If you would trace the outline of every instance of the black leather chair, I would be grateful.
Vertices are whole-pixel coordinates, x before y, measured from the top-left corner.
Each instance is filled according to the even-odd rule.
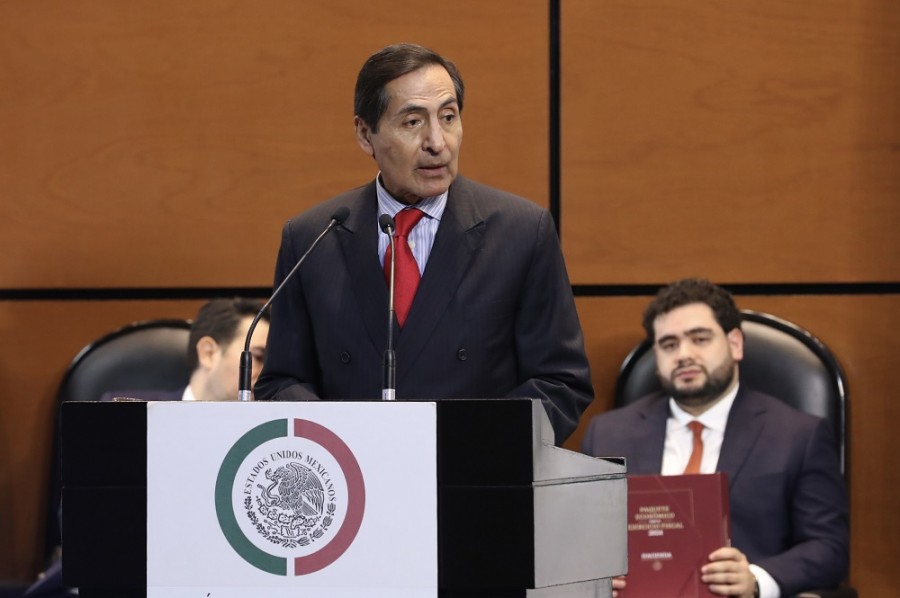
[[[106,335],[84,347],[76,356],[68,367],[59,390],[58,401],[80,400],[98,400],[103,393],[115,390],[175,389],[186,384],[190,377],[190,369],[187,356],[190,321],[181,319],[163,319],[132,323]]]
[[[68,367],[57,393],[57,420],[54,434],[45,546],[47,561],[52,560],[54,552],[60,543],[60,536],[58,512],[60,499],[59,406],[63,401],[97,401],[105,392],[120,390],[176,389],[186,385],[191,373],[188,358],[188,343],[191,321],[184,319],[159,319],[131,323],[88,344],[76,355]]]
[[[818,339],[807,331],[790,322],[769,314],[742,309],[742,328],[744,335],[744,357],[740,367],[740,379],[755,389],[779,398],[799,410],[824,418],[832,429],[844,477],[848,480],[847,405],[848,395],[844,372],[830,350]],[[651,343],[645,339],[634,348],[623,362],[616,384],[614,403],[616,407],[623,406],[662,388],[656,373],[656,362]],[[799,595],[804,597],[839,598],[856,598],[857,592],[850,587],[833,590],[813,590]]]

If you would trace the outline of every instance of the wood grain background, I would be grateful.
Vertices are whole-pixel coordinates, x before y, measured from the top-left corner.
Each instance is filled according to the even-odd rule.
[[[367,56],[388,43],[415,40],[457,61],[467,83],[461,172],[555,209],[592,363],[597,398],[588,416],[609,408],[617,367],[640,336],[639,315],[655,286],[690,274],[765,289],[765,294],[737,295],[740,306],[774,313],[806,327],[834,349],[849,376],[851,423],[851,581],[864,596],[891,595],[891,556],[900,550],[900,483],[891,456],[900,403],[894,399],[900,270],[900,4],[892,0],[736,0],[726,3],[697,0],[552,0],[547,3],[463,0],[442,9],[404,0],[314,2],[279,0],[250,4],[227,0],[180,3],[143,0],[0,0],[0,577],[28,581],[43,567],[43,528],[55,393],[67,364],[84,344],[128,322],[153,317],[192,317],[206,290],[269,287],[282,222],[302,209],[372,178],[375,169],[352,138],[352,92],[356,73]],[[797,283],[813,283],[813,293],[793,294]],[[551,134],[558,114],[559,140]],[[567,445],[577,447],[582,428]]]

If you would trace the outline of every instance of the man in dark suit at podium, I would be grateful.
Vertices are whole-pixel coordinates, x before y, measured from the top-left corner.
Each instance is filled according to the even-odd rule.
[[[458,176],[458,158],[462,135],[463,82],[454,64],[430,50],[410,43],[384,47],[366,61],[357,78],[354,119],[357,145],[374,160],[380,172],[371,182],[325,202],[285,223],[276,268],[276,284],[280,283],[335,214],[349,208],[349,216],[321,242],[274,302],[265,366],[255,389],[259,400],[377,400],[385,391],[383,357],[388,345],[389,310],[388,237],[378,229],[381,216],[396,220],[396,320],[391,322],[396,340],[396,399],[527,397],[542,399],[560,444],[570,435],[593,394],[582,334],[554,223],[549,213],[532,202]]]
[[[830,432],[824,421],[791,408],[783,402],[739,384],[739,363],[743,356],[743,337],[740,326],[741,316],[729,292],[704,280],[686,279],[662,288],[644,313],[644,327],[654,349],[659,376],[665,391],[595,417],[582,441],[582,451],[593,456],[625,456],[629,474],[728,473],[732,545],[714,551],[700,573],[713,593],[730,596],[790,597],[800,591],[837,585],[847,576],[849,552],[848,511],[847,496]],[[628,587],[621,577],[613,583],[616,588]]]

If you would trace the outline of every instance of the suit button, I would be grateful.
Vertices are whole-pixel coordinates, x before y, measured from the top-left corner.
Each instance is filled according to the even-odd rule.
[[[351,361],[351,357],[349,353],[347,352],[341,352],[340,358],[342,363],[346,364],[350,362]]]
[[[466,361],[467,359],[467,351],[464,349],[459,349],[457,353],[457,356],[458,360],[462,361]]]

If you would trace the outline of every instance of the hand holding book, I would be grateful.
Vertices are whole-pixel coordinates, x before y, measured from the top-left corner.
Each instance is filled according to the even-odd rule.
[[[720,473],[704,475],[661,476],[657,475],[628,476],[628,542],[629,574],[621,589],[614,587],[619,598],[694,598],[719,596],[702,576],[701,571],[705,566],[710,582],[720,582],[721,578],[739,570],[739,551],[730,547],[727,475]],[[740,583],[728,591],[743,588],[744,576],[740,576]],[[726,586],[715,584],[716,591]],[[710,562],[712,555],[717,559]]]

